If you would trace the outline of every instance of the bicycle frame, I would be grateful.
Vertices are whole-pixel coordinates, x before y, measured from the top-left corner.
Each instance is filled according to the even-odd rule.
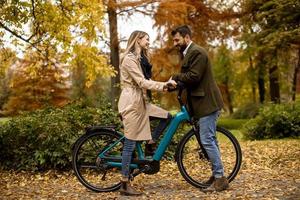
[[[160,161],[171,141],[180,123],[184,121],[190,121],[190,117],[188,112],[185,106],[183,106],[185,105],[181,106],[181,111],[177,113],[170,123],[170,124],[158,146],[153,157],[154,158],[150,160],[145,158],[144,155],[141,145],[141,143],[137,143],[136,148],[138,156],[139,161],[143,162],[144,161],[150,161],[154,160],[156,161]],[[113,167],[121,167],[122,165],[121,161],[121,157],[117,157],[105,156],[105,153],[116,146],[124,137],[124,136],[118,140],[111,145],[99,155],[100,159],[107,160],[106,164]],[[129,168],[138,168],[137,164],[132,163]]]
[[[173,137],[180,123],[184,121],[189,121],[190,119],[190,117],[185,106],[182,106],[180,112],[178,112],[170,123],[170,125],[167,130],[165,134],[153,156],[153,160],[160,161]]]

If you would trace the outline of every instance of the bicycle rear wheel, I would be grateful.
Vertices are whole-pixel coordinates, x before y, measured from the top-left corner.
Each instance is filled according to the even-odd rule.
[[[185,135],[179,144],[176,154],[176,158],[177,164],[181,174],[187,182],[196,187],[201,188],[206,188],[211,184],[208,181],[212,175],[211,164],[209,160],[205,155],[202,150],[198,142],[195,134],[199,134],[192,129]],[[233,180],[238,173],[241,165],[242,159],[242,154],[240,146],[236,138],[227,130],[218,126],[217,128],[216,136],[219,144],[219,148],[221,155],[221,159],[223,163],[225,174],[229,182]]]
[[[72,155],[72,166],[74,170],[75,174],[78,179],[84,186],[93,191],[98,192],[107,192],[114,191],[120,188],[120,182],[121,178],[120,169],[115,167],[109,167],[99,158],[99,154],[103,152],[106,148],[121,138],[121,136],[115,132],[111,130],[104,129],[100,129],[87,134],[82,136],[75,144]],[[123,146],[123,142],[119,142],[116,146],[106,153],[106,155],[115,156],[121,156]]]

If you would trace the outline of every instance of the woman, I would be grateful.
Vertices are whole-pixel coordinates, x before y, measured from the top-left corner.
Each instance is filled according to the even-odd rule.
[[[148,56],[149,46],[149,35],[142,31],[134,31],[130,36],[128,42],[127,47],[121,59],[120,72],[121,85],[122,91],[119,99],[118,106],[119,113],[121,114],[124,127],[125,140],[122,155],[122,176],[120,193],[123,195],[139,195],[143,193],[138,192],[130,185],[129,180],[130,171],[129,166],[131,162],[131,158],[137,141],[152,140],[150,128],[149,116],[168,119],[168,112],[161,108],[147,102],[147,90],[166,91],[167,89],[167,85],[171,85],[176,86],[176,82],[174,80],[170,80],[167,82],[159,82],[148,79],[145,78],[141,65],[141,56],[143,55]]]

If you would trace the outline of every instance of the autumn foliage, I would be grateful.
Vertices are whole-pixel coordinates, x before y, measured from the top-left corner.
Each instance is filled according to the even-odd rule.
[[[31,53],[33,54],[29,55],[24,59],[20,60],[13,66],[14,70],[10,83],[10,89],[11,93],[9,97],[8,102],[3,107],[5,114],[11,115],[15,115],[20,111],[30,111],[42,108],[46,106],[62,106],[69,102],[69,87],[67,82],[68,78],[67,71],[63,71],[64,69],[63,65],[59,64],[60,63],[48,62],[43,61],[37,54]]]

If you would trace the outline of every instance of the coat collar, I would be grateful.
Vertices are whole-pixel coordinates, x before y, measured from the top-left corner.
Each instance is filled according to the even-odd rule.
[[[189,58],[189,55],[191,51],[195,45],[196,44],[192,42],[187,50],[187,51],[184,57],[183,58],[182,63],[184,66],[187,62]]]
[[[189,48],[193,42],[191,40],[190,42],[187,46],[185,50],[183,52],[183,56],[186,56],[187,52],[188,52]]]

